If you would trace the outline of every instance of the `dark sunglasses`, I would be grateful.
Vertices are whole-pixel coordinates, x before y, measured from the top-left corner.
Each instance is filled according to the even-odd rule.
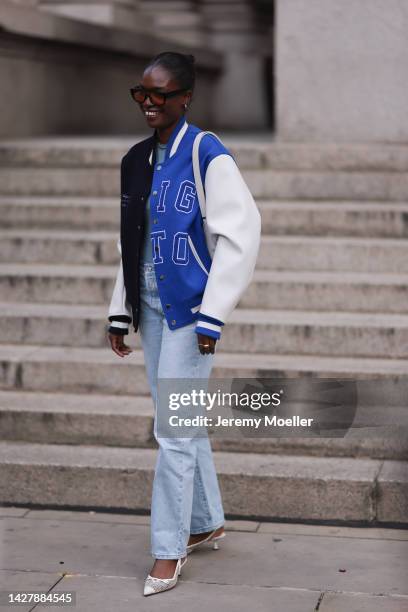
[[[130,88],[130,92],[133,100],[140,104],[144,102],[148,96],[152,104],[159,106],[163,106],[167,99],[177,95],[187,90],[184,89],[180,89],[168,92],[159,92],[145,89],[141,85]]]

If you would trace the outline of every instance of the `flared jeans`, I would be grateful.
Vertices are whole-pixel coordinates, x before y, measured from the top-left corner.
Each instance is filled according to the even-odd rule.
[[[139,327],[147,376],[155,409],[154,420],[154,435],[159,447],[156,461],[151,502],[151,554],[156,559],[176,559],[185,556],[189,535],[211,531],[223,525],[225,520],[220,491],[209,440],[207,436],[184,438],[179,437],[164,438],[157,434],[157,410],[161,408],[158,399],[158,381],[162,378],[190,378],[209,379],[215,354],[200,354],[194,323],[170,331],[164,315],[158,291],[153,263],[142,261],[140,265],[140,312]]]

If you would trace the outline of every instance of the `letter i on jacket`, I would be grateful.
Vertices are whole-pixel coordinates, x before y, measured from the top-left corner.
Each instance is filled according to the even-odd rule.
[[[155,155],[157,133],[131,147],[121,161],[121,198],[120,237],[117,242],[120,260],[108,314],[110,323],[109,332],[117,334],[128,334],[129,325],[133,322],[134,332],[138,330],[140,305],[139,296],[139,265],[144,235],[144,216],[146,199],[150,195],[151,244],[154,267],[160,298],[169,329],[175,329],[196,322],[195,332],[220,339],[221,330],[252,280],[260,245],[261,233],[261,216],[249,189],[231,153],[213,134],[204,134],[199,146],[200,172],[205,193],[207,234],[216,246],[211,256],[207,245],[194,177],[192,158],[192,148],[195,136],[202,131],[196,126],[188,123],[183,115],[176,125],[167,144],[164,161],[156,164]]]

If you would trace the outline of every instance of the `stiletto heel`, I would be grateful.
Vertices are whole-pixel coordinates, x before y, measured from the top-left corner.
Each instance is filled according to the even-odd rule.
[[[213,550],[217,550],[219,549],[219,545],[218,540],[220,540],[226,536],[226,533],[224,532],[221,534],[211,539],[210,542],[213,542]]]
[[[226,535],[225,531],[220,534],[221,535],[216,536],[212,535],[220,528],[218,528],[212,532],[204,539],[194,544],[188,545],[187,548],[187,554],[191,553],[193,550],[206,543],[211,543],[212,545],[213,550],[218,550],[219,546],[218,541],[225,537]]]
[[[183,566],[184,566],[187,561],[187,555],[184,560],[184,562],[181,562],[180,565],[178,575],[182,574],[181,573],[181,570]]]

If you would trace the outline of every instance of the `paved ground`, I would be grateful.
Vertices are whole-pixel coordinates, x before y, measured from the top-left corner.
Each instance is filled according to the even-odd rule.
[[[228,533],[217,552],[209,548],[192,553],[183,571],[182,578],[172,591],[144,598],[142,594],[143,581],[152,563],[149,548],[149,517],[124,514],[46,510],[31,510],[27,508],[0,508],[1,544],[1,592],[21,590],[75,592],[76,604],[67,608],[82,612],[166,610],[173,606],[181,612],[197,612],[203,610],[240,612],[249,609],[253,612],[408,612],[408,530],[369,528],[356,528],[242,521],[227,521]],[[0,605],[0,610],[45,611],[45,605]]]

